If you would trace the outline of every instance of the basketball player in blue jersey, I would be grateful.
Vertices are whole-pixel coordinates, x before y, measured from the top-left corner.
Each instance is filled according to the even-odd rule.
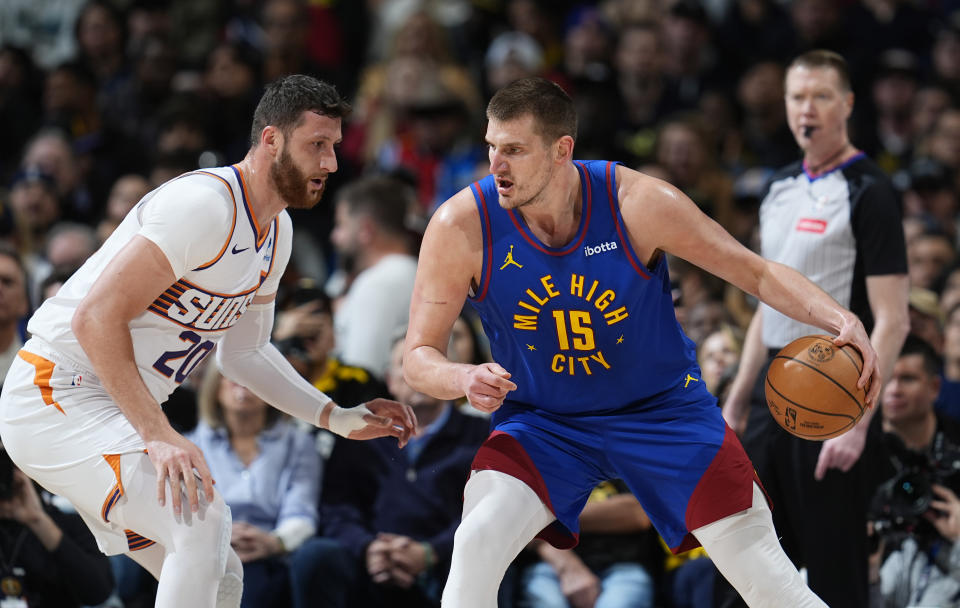
[[[328,175],[338,169],[334,146],[341,138],[341,118],[349,108],[331,86],[307,76],[288,76],[269,86],[255,111],[248,155],[236,165],[192,172],[166,183],[141,199],[102,246],[29,320],[30,338],[11,365],[0,398],[0,434],[7,452],[22,470],[49,490],[68,498],[88,524],[104,554],[126,553],[158,579],[156,607],[238,607],[242,590],[242,566],[231,546],[231,516],[213,481],[201,450],[171,428],[160,405],[216,346],[216,360],[223,373],[284,412],[348,438],[365,439],[393,435],[403,444],[417,427],[410,407],[382,399],[343,409],[301,377],[270,342],[275,296],[291,251],[292,222],[286,208],[311,208],[320,201]],[[284,531],[279,529],[262,542],[283,548]]]
[[[490,175],[449,199],[432,217],[422,245],[405,350],[404,372],[412,387],[446,400],[465,395],[474,408],[492,414],[492,433],[476,455],[464,495],[463,519],[456,534],[451,572],[443,596],[444,606],[492,608],[504,569],[536,535],[563,549],[577,544],[577,518],[594,484],[610,478],[621,478],[635,494],[663,538],[675,552],[703,544],[719,568],[751,606],[825,606],[806,586],[778,543],[768,506],[749,460],[700,377],[693,343],[685,337],[674,316],[665,254],[674,254],[722,277],[784,313],[837,335],[836,344],[852,344],[864,354],[865,365],[859,384],[868,389],[868,401],[874,404],[880,386],[875,354],[859,319],[796,271],[761,258],[739,244],[673,186],[610,162],[573,160],[577,120],[572,101],[557,85],[536,77],[513,82],[496,93],[487,108]],[[471,365],[450,362],[444,355],[451,327],[467,297],[479,313],[490,341],[495,363]]]

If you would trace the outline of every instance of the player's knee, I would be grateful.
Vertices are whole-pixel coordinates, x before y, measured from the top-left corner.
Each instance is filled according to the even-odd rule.
[[[496,542],[502,536],[495,532],[488,519],[474,516],[464,518],[455,533],[454,542],[454,551],[460,559],[467,559],[472,562],[491,564],[498,564],[505,559],[513,559],[507,555],[506,542]]]
[[[793,572],[785,571],[779,571],[773,576],[759,576],[755,574],[745,586],[743,591],[744,599],[749,606],[775,606],[780,605],[801,606],[804,599],[809,593],[801,575],[794,570]]]
[[[230,511],[220,495],[216,494],[214,501],[207,505],[203,505],[197,513],[185,513],[183,524],[176,526],[174,534],[174,549],[180,558],[184,560],[197,576],[213,581],[220,580],[224,575],[228,561],[228,555],[231,551],[230,544],[232,521]]]

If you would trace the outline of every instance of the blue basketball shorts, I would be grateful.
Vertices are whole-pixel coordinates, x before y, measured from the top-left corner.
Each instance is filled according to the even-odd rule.
[[[753,466],[733,431],[725,424],[716,400],[699,381],[682,385],[612,412],[561,415],[528,405],[508,401],[494,414],[491,434],[478,451],[473,463],[473,470],[496,470],[512,475],[530,486],[558,518],[537,536],[562,549],[577,545],[579,532],[578,518],[592,489],[603,480],[621,478],[638,499],[657,530],[674,553],[688,550],[700,545],[689,531],[751,507],[753,482],[758,481]]]

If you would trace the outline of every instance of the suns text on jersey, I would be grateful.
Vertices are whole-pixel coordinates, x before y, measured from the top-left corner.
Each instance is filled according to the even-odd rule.
[[[562,284],[559,288],[552,275],[541,276],[538,283],[526,289],[516,305],[522,310],[513,315],[513,326],[516,330],[536,332],[542,322],[550,323],[555,330],[557,351],[549,358],[549,367],[554,373],[574,375],[582,373],[588,375],[611,367],[596,341],[594,318],[595,313],[608,326],[618,323],[630,316],[625,305],[618,305],[616,291],[602,286],[598,280],[588,280],[583,274],[571,273],[569,285]],[[551,301],[565,293],[573,298],[574,306],[561,308],[548,305]],[[545,320],[543,312],[549,309],[549,318]]]
[[[185,287],[176,283],[150,305],[150,310],[183,326],[202,331],[218,331],[225,330],[237,322],[256,294],[255,290],[235,295],[212,294],[193,286]]]

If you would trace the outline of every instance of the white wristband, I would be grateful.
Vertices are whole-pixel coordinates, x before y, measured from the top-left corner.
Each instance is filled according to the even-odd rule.
[[[362,403],[354,407],[346,408],[336,406],[332,409],[329,416],[328,429],[335,434],[347,438],[351,432],[362,429],[367,426],[367,422],[363,418],[365,415],[373,413]]]

